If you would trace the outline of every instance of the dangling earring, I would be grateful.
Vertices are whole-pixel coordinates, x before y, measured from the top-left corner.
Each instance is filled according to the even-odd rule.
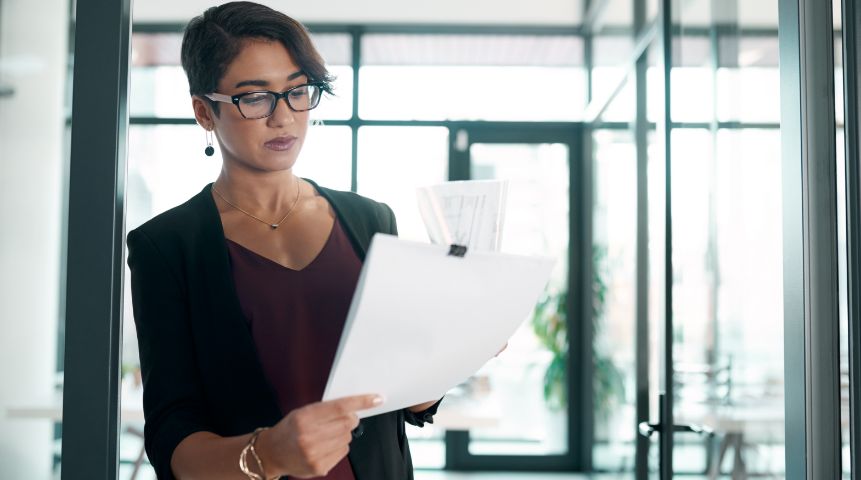
[[[210,130],[206,130],[206,133],[207,145],[205,149],[205,155],[210,157],[213,156],[215,151],[213,146],[212,135],[212,131]]]

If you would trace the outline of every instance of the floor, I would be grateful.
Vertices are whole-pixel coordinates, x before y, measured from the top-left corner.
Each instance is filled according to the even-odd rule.
[[[630,480],[634,477],[615,474],[601,474],[589,475],[565,473],[510,473],[502,472],[470,473],[435,471],[415,471],[415,480]]]
[[[486,472],[476,473],[452,472],[428,470],[415,470],[415,480],[633,480],[633,475],[603,474],[589,475],[566,473],[531,473]],[[136,480],[155,480],[155,476],[150,468],[144,468],[138,475]],[[128,478],[131,469],[121,465],[119,479]]]

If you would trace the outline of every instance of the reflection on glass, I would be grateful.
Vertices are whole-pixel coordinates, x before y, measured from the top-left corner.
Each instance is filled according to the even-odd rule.
[[[593,381],[594,434],[593,467],[603,471],[619,471],[632,468],[634,460],[634,428],[636,417],[635,379],[636,369],[636,235],[637,221],[636,148],[631,130],[598,131],[593,134],[593,268]]]
[[[719,69],[717,73],[717,117],[719,121],[765,122],[778,123],[780,119],[779,71],[776,65],[770,68],[758,67],[724,68]]]
[[[624,31],[627,29],[629,35],[633,35],[632,28],[633,24],[634,4],[634,0],[607,0],[603,6],[601,11],[595,19],[595,23],[598,31],[605,28],[610,28],[617,31]]]
[[[664,354],[662,336],[667,304],[666,300],[667,278],[665,265],[666,255],[666,208],[667,204],[666,187],[666,153],[662,133],[652,132],[648,137],[648,265],[648,351],[648,376],[649,420],[654,421],[660,418],[659,411],[659,395],[663,388],[661,368],[664,364]],[[649,472],[658,472],[658,446],[659,436],[653,435],[649,443],[649,451],[654,453],[649,455],[648,468]]]
[[[633,122],[635,116],[636,102],[636,88],[634,75],[629,75],[623,79],[624,83],[603,112],[600,117],[600,122]]]
[[[593,40],[593,67],[591,71],[592,90],[591,95],[591,101],[606,102],[617,87],[624,79],[628,71],[628,66],[634,47],[634,41],[630,33],[619,33],[613,32],[596,36]],[[633,103],[627,108],[634,108]]]
[[[719,448],[710,451],[708,438],[677,434],[676,468],[687,471],[720,470],[740,474],[756,472],[779,475],[784,471],[783,341],[783,337],[782,238],[781,210],[780,139],[778,130],[720,130],[715,134],[705,130],[677,130],[673,132],[674,311],[676,422],[704,424],[714,428]]]
[[[714,106],[713,98],[714,92],[714,83],[711,69],[699,67],[678,67],[671,70],[671,93],[672,99],[671,103],[672,117],[672,122],[702,122],[709,121],[713,118]]]
[[[490,419],[494,426],[471,429],[470,453],[476,455],[547,455],[567,452],[566,374],[565,365],[568,344],[558,345],[559,338],[565,343],[565,305],[568,239],[568,147],[560,144],[474,144],[470,148],[472,179],[507,179],[510,183],[501,251],[510,253],[551,256],[558,259],[544,299],[535,320],[525,322],[510,341],[507,350],[480,370],[462,388],[465,403],[476,405],[482,416]]]
[[[850,377],[848,299],[848,287],[847,272],[848,268],[847,241],[846,192],[845,137],[844,128],[838,128],[836,133],[837,185],[837,228],[838,250],[839,296],[840,376],[841,422],[842,459],[843,478],[847,479],[851,478],[850,398]]]
[[[719,121],[755,122],[776,125],[779,120],[779,76],[777,66],[777,6],[775,1],[726,3],[701,0],[690,2],[674,1],[680,29],[674,40],[672,116],[673,122],[696,122],[704,128],[676,128],[671,133],[673,250],[673,388],[675,423],[707,425],[715,431],[714,437],[685,433],[675,434],[674,465],[676,472],[745,478],[749,475],[781,476],[785,473],[782,256],[781,185],[780,133],[779,129],[719,129]],[[750,32],[750,27],[758,27],[756,36]]]
[[[838,256],[839,306],[840,378],[842,465],[842,478],[848,479],[852,478],[851,464],[850,395],[850,379],[848,299],[848,275],[846,191],[846,169],[845,158],[846,152],[844,122],[845,113],[843,67],[843,44],[840,29],[842,25],[842,9],[841,0],[833,0],[834,21],[833,26],[835,32],[834,39],[835,97],[836,147],[837,237]]]

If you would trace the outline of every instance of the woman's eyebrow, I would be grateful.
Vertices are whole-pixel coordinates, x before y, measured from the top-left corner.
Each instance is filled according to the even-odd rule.
[[[234,88],[238,88],[246,86],[252,86],[265,87],[269,86],[269,82],[264,80],[245,80],[237,83]]]
[[[237,83],[234,88],[238,88],[246,86],[267,87],[271,84],[265,80],[254,79],[256,80],[244,80]],[[288,81],[295,79],[303,75],[305,75],[305,71],[300,70],[289,75],[287,78]]]

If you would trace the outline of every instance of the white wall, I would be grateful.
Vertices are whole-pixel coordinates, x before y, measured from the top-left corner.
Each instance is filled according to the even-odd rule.
[[[61,211],[61,183],[63,146],[63,104],[67,56],[68,0],[3,0],[0,20],[0,85],[14,87],[14,97],[0,98],[0,479],[23,478],[42,479],[51,478],[52,441],[53,433],[49,420],[7,419],[7,408],[48,403],[52,397],[56,359]]]
[[[411,23],[545,25],[575,25],[580,23],[583,0],[431,0],[334,0],[318,1],[256,0],[262,3],[284,12],[302,22],[311,23]],[[186,22],[194,16],[201,14],[207,8],[224,2],[208,0],[186,0],[179,2],[172,0],[141,0],[133,3],[133,22]]]

